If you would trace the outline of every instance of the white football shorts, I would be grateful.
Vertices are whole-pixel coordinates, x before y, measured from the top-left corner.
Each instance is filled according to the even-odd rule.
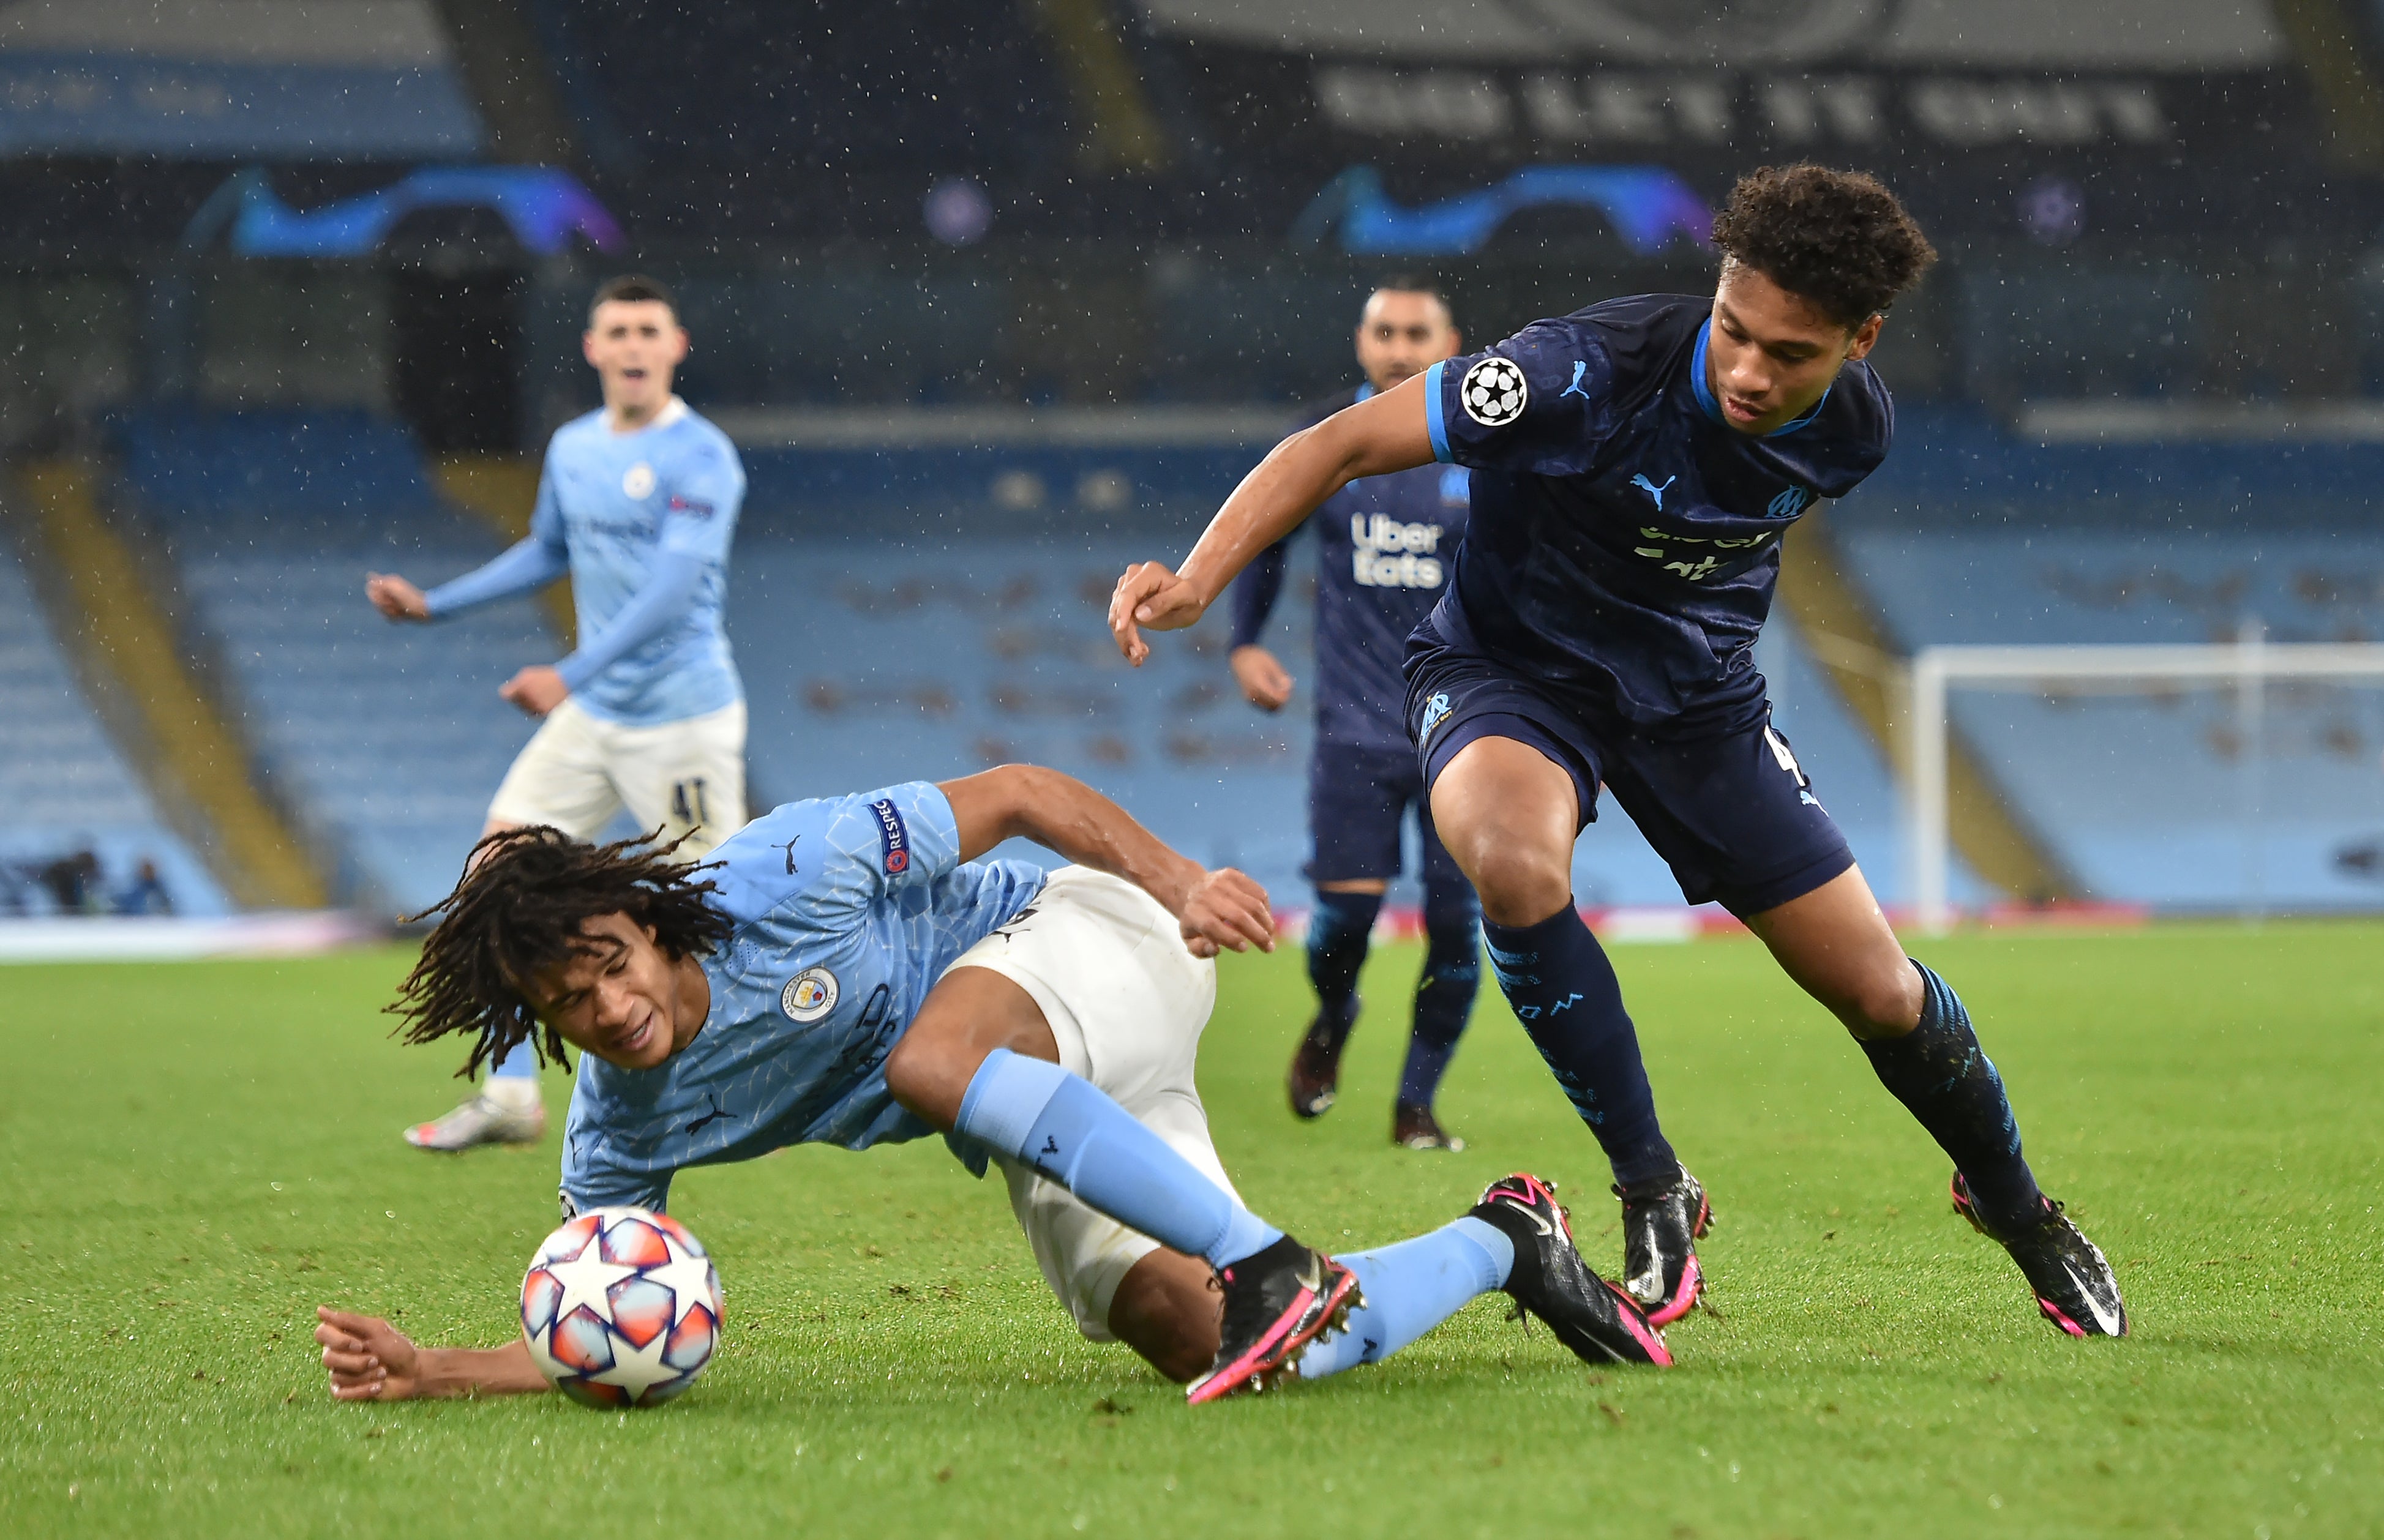
[[[744,774],[748,708],[741,700],[713,713],[650,727],[625,726],[595,717],[568,696],[547,717],[515,759],[492,799],[488,815],[491,821],[518,825],[549,824],[577,838],[593,839],[623,807],[642,832],[661,826],[664,842],[686,835],[681,855],[704,854],[746,823]]]
[[[1030,907],[964,953],[950,966],[987,968],[1019,984],[1039,1005],[1058,1046],[1061,1063],[1115,1099],[1219,1186],[1233,1190],[1212,1145],[1194,1075],[1198,1041],[1215,1002],[1215,964],[1188,952],[1174,917],[1149,894],[1119,877],[1072,865],[1054,872]],[[1047,1282],[1089,1341],[1113,1341],[1107,1321],[1115,1290],[1128,1271],[1160,1243],[1099,1213],[1020,1162],[998,1156],[1016,1215]]]

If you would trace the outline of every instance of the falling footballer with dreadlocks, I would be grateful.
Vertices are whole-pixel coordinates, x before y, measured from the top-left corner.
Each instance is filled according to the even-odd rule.
[[[417,1045],[457,1035],[473,1037],[473,1050],[457,1074],[469,1079],[528,1040],[540,1061],[567,1065],[564,1040],[553,1025],[540,1024],[527,991],[531,982],[581,956],[611,958],[624,943],[583,928],[593,917],[617,913],[651,934],[652,944],[670,961],[710,956],[727,938],[733,924],[713,902],[717,884],[698,876],[702,865],[673,859],[678,842],[657,844],[652,837],[591,847],[545,825],[490,833],[473,848],[464,877],[447,897],[414,920],[440,917],[390,1012],[404,1017],[403,1040]]]
[[[921,782],[778,808],[726,839],[701,867],[643,841],[593,848],[548,826],[503,831],[481,842],[393,1007],[410,1043],[471,1036],[466,1074],[528,1039],[549,1057],[579,1049],[560,1194],[566,1217],[601,1210],[664,1211],[676,1172],[814,1142],[856,1149],[941,1133],[973,1170],[998,1164],[1046,1280],[1088,1339],[1124,1341],[1201,1402],[1290,1373],[1317,1379],[1393,1353],[1484,1292],[1503,1289],[1588,1361],[1667,1364],[1670,1354],[1637,1306],[1583,1265],[1547,1184],[1518,1173],[1451,1224],[1378,1251],[1327,1258],[1266,1223],[1242,1204],[1214,1151],[1193,1072],[1222,950],[1273,949],[1275,929],[1265,890],[1239,871],[1208,869],[1166,847],[1107,798],[1058,772],[1013,764],[940,785]],[[318,1331],[336,1394],[355,1400],[547,1388],[531,1348],[420,1349],[383,1320],[325,1308]],[[1071,863],[1056,871],[981,857],[1010,838],[1035,840]]]

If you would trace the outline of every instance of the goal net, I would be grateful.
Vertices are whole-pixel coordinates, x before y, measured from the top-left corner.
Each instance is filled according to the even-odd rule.
[[[2384,908],[2384,644],[2266,643],[2254,630],[2236,644],[1928,646],[1912,656],[1907,675],[1906,800],[1911,891],[1921,929],[1940,933],[1953,923],[1948,783],[1955,735],[1980,760],[2024,823],[2034,828],[2088,896],[2173,910],[2236,912]]]

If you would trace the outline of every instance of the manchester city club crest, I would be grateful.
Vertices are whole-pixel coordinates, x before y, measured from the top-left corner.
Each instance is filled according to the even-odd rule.
[[[1505,357],[1494,355],[1481,359],[1468,370],[1459,386],[1460,402],[1468,416],[1484,427],[1496,428],[1512,423],[1521,416],[1528,402],[1528,385],[1519,366]]]
[[[802,971],[786,984],[781,991],[781,1010],[788,1018],[801,1025],[819,1021],[833,1010],[838,996],[838,984],[835,975],[826,967],[815,966]]]
[[[634,500],[642,500],[654,491],[656,484],[655,473],[651,466],[642,461],[632,466],[624,476],[622,483],[622,493]]]

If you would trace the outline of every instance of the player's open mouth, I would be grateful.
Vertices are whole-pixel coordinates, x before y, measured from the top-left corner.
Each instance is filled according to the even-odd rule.
[[[1734,421],[1750,422],[1759,419],[1764,414],[1761,408],[1740,398],[1725,395],[1721,398],[1724,414]]]
[[[650,1014],[615,1037],[613,1046],[616,1052],[635,1053],[643,1048],[651,1038],[653,1017]]]

